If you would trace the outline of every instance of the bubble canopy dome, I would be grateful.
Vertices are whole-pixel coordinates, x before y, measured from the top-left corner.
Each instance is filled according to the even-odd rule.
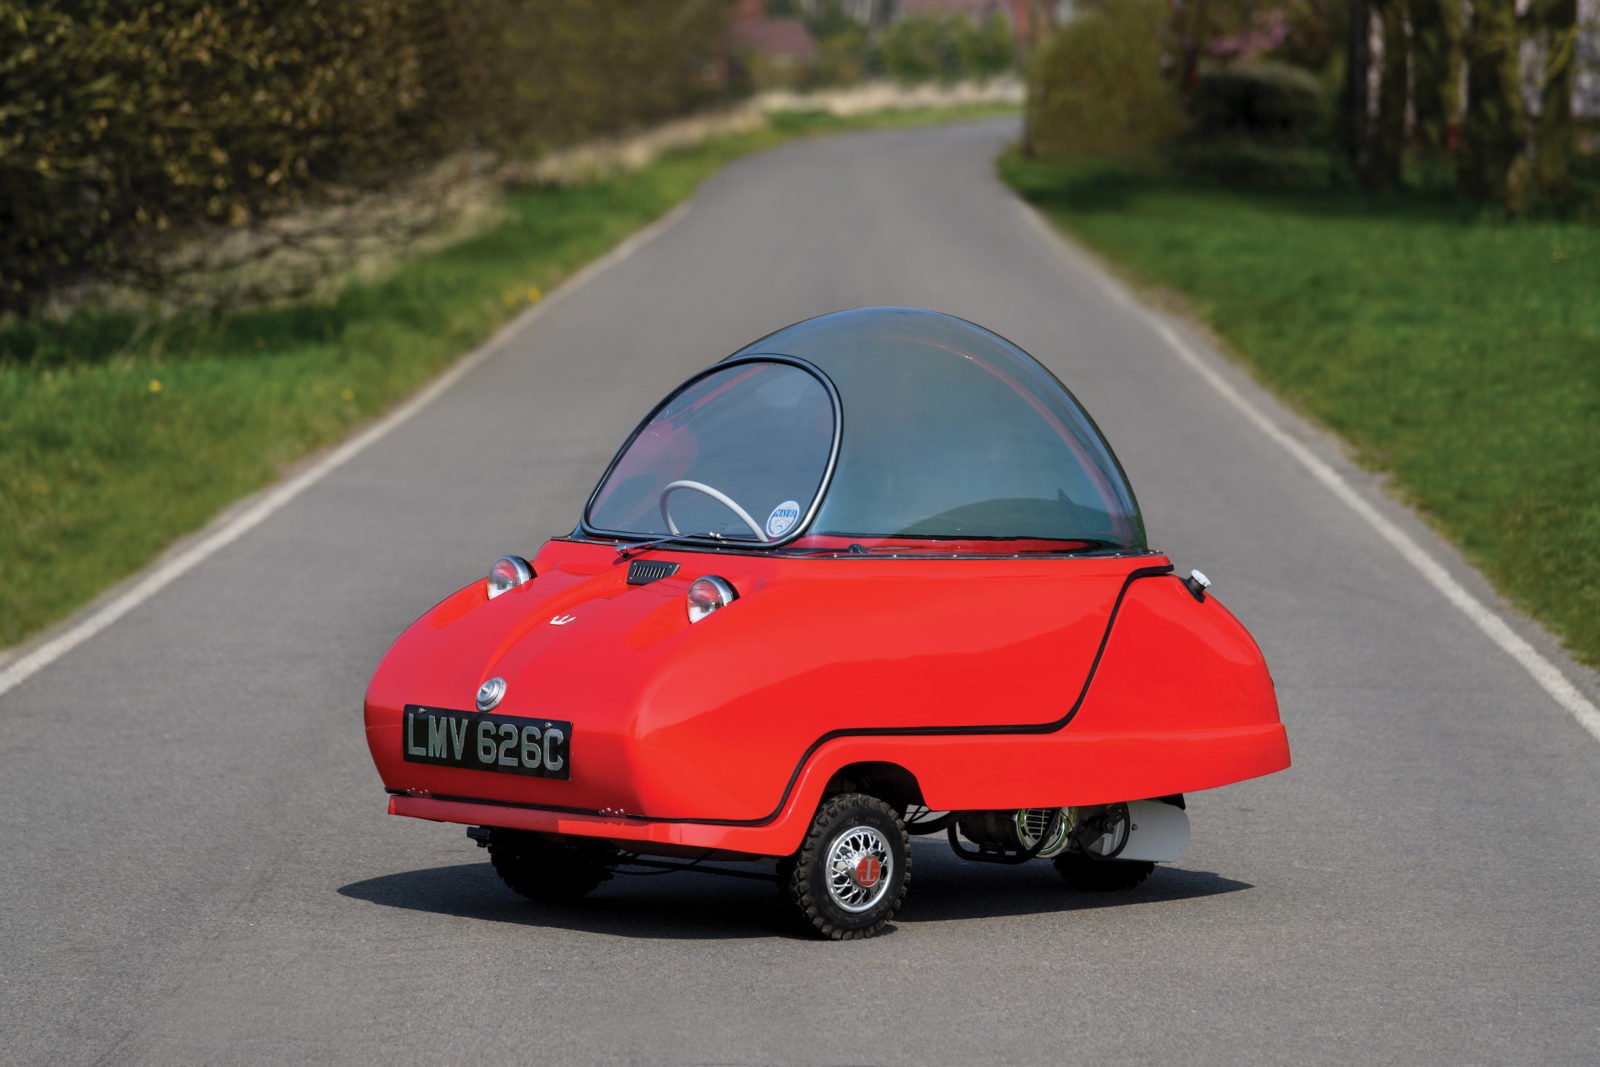
[[[1144,527],[1134,495],[1108,443],[1074,396],[1032,356],[991,331],[950,315],[908,308],[863,308],[812,318],[771,333],[690,379],[659,404],[625,443],[590,498],[578,531],[585,536],[631,540],[666,538],[687,545],[809,553],[903,550],[955,554],[1050,553],[1145,549]]]

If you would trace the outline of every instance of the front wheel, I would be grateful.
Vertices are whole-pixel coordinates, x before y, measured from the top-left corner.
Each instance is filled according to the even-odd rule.
[[[571,903],[580,899],[611,877],[611,864],[615,857],[615,851],[605,846],[562,844],[534,834],[519,831],[495,830],[487,845],[493,868],[507,886],[524,897],[542,903]]]
[[[805,924],[830,940],[853,940],[875,936],[884,928],[902,903],[908,886],[910,869],[909,838],[898,812],[882,800],[862,794],[840,794],[822,803],[798,852],[781,866],[783,894]]]

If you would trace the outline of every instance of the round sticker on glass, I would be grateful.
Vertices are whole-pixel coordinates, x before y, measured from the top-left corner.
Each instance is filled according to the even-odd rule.
[[[773,510],[766,521],[765,528],[769,538],[776,539],[780,538],[793,528],[800,516],[800,508],[797,501],[789,500],[779,504]]]

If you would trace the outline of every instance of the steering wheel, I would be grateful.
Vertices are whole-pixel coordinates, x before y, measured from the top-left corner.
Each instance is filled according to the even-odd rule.
[[[681,533],[669,513],[668,497],[675,491],[682,489],[692,490],[707,496],[721,504],[736,515],[755,535],[757,540],[764,542],[769,540],[762,528],[750,514],[728,495],[713,487],[701,482],[686,479],[672,482],[663,488],[659,496],[659,507],[660,513],[670,532],[675,535]]]

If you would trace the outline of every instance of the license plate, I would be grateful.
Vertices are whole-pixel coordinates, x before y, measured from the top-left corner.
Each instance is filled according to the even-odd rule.
[[[565,780],[570,778],[570,742],[573,724],[565,721],[537,719],[409,705],[405,705],[402,744],[405,761]]]

